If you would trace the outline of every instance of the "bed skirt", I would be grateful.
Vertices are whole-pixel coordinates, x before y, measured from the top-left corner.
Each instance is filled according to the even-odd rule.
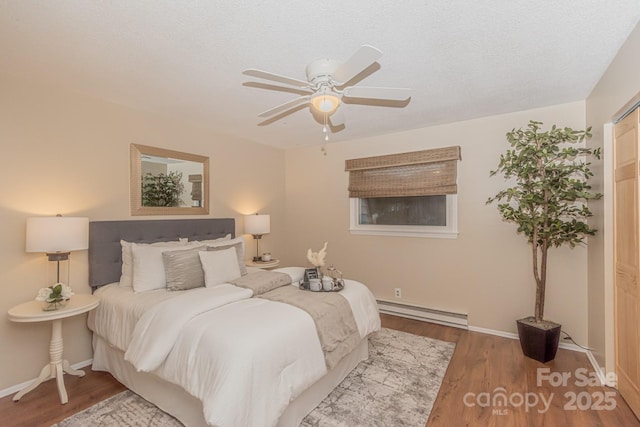
[[[109,372],[120,382],[134,392],[173,416],[179,420],[187,427],[204,427],[208,425],[204,419],[202,403],[179,386],[165,381],[153,374],[136,371],[130,363],[125,361],[123,352],[109,345],[107,341],[94,333],[93,338],[94,352],[92,370]],[[366,336],[355,349],[337,364],[335,368],[328,373],[289,404],[279,419],[277,427],[291,427],[298,426],[306,415],[312,411],[360,362],[368,358],[368,340]]]

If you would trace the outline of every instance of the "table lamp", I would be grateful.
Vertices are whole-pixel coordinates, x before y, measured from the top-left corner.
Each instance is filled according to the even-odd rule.
[[[68,260],[71,251],[82,250],[88,249],[88,218],[84,217],[63,217],[59,215],[54,217],[35,217],[27,219],[26,236],[26,252],[45,252],[49,261],[53,261],[57,263],[56,283],[60,283],[60,261]]]
[[[260,214],[256,213],[255,215],[249,215],[245,216],[245,234],[251,234],[256,241],[256,255],[253,259],[254,262],[261,261],[261,257],[259,255],[259,240],[261,239],[262,235],[270,233],[270,215],[266,214]]]

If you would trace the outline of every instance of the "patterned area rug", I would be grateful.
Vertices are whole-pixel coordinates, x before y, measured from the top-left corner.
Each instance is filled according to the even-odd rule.
[[[402,426],[421,427],[425,426],[454,349],[455,344],[384,328],[370,337],[369,345],[370,358],[360,363],[327,398],[303,420],[301,426],[307,427]],[[182,426],[177,420],[130,391],[125,391],[93,406],[59,423],[57,427],[110,426]]]

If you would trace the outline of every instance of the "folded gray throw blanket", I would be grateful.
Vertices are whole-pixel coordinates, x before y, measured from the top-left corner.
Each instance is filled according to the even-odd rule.
[[[230,281],[231,284],[244,288],[249,289],[253,291],[253,296],[257,296],[274,289],[291,284],[291,278],[288,274],[263,270],[257,272],[245,275],[237,279]]]

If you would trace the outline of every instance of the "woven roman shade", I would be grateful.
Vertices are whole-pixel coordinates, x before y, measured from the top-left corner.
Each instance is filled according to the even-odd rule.
[[[443,148],[355,159],[345,160],[345,170],[349,172],[349,197],[356,198],[420,196],[453,194],[457,193],[457,161],[461,159],[461,151],[459,146]]]

